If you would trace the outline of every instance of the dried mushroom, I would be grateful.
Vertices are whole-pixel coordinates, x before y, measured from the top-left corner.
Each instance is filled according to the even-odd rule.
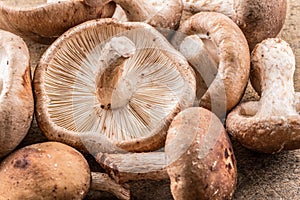
[[[226,126],[229,133],[235,137],[243,145],[253,150],[268,153],[276,153],[285,150],[300,149],[300,130],[299,101],[299,94],[294,91],[293,76],[295,69],[295,58],[292,50],[286,42],[278,38],[270,38],[262,42],[255,47],[251,55],[252,69],[251,73],[260,80],[261,96],[259,101],[252,101],[243,103],[235,108],[227,117]]]
[[[107,191],[112,193],[121,199],[127,200],[130,199],[129,190],[116,183],[105,174],[97,172],[90,173],[89,165],[81,153],[70,146],[56,142],[45,142],[43,143],[33,144],[17,150],[4,159],[0,165],[0,199],[7,199],[11,200],[20,199],[32,200],[41,199],[47,200],[58,199],[62,200],[69,199],[84,199],[89,189]]]
[[[73,1],[72,0],[66,1],[58,1],[50,3],[46,3],[46,0],[41,0],[40,4],[27,6],[25,2],[18,6],[13,6],[6,2],[0,2],[0,28],[12,32],[21,36],[30,38],[41,43],[49,44],[52,42],[69,28],[91,19],[111,17],[113,15],[115,8],[115,4],[113,3],[106,4],[100,7],[92,7],[88,6],[79,0]]]
[[[194,13],[206,11],[215,12],[219,12],[224,14],[231,18],[241,29],[245,35],[249,44],[251,51],[256,44],[267,38],[276,37],[282,28],[285,21],[287,8],[287,0],[246,0],[222,0],[224,1],[216,0],[183,0],[184,10]]]
[[[198,107],[193,107],[184,110],[175,116],[169,128],[164,152],[131,153],[119,154],[98,153],[96,159],[116,181],[122,183],[133,180],[148,179],[158,180],[170,178],[172,194],[175,200],[190,199],[232,199],[235,189],[237,181],[237,169],[236,162],[231,143],[223,125],[217,116],[208,110]]]
[[[24,41],[19,37],[9,32],[0,30],[0,158],[12,151],[23,139],[26,135],[30,127],[32,120],[34,107],[29,64],[29,54],[28,49]]]
[[[182,23],[172,39],[172,44],[186,57],[188,61],[194,68],[197,75],[197,95],[198,105],[213,111],[216,115],[224,117],[227,111],[231,110],[241,99],[249,79],[250,65],[250,54],[248,45],[245,36],[237,25],[230,19],[221,13],[211,12],[201,12],[194,15]]]
[[[120,22],[113,19],[101,19],[87,22],[72,28],[52,44],[42,57],[35,71],[34,88],[36,103],[36,115],[39,126],[49,139],[64,142],[72,146],[83,149],[87,146],[81,139],[87,135],[104,135],[112,145],[126,151],[142,151],[158,149],[164,145],[167,129],[172,119],[179,111],[192,105],[195,97],[195,80],[193,71],[181,54],[175,50],[159,32],[149,25],[139,22]],[[99,140],[95,144],[103,142]],[[93,152],[95,147],[91,147]]]
[[[129,0],[84,0],[86,4],[92,6],[96,6],[103,5],[107,3],[112,1],[119,5],[125,12],[128,21],[132,21],[143,22],[150,24],[152,26],[157,28],[166,36],[170,35],[173,31],[178,28],[180,21],[182,13],[183,7],[182,0],[146,0],[148,1],[140,0],[133,0],[135,1]]]

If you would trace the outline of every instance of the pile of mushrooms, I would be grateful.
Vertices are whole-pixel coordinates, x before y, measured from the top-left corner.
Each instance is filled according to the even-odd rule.
[[[0,72],[0,160],[0,199],[55,199],[83,199],[89,190],[101,190],[111,192],[120,199],[130,199],[130,191],[126,182],[147,179],[157,180],[170,179],[171,192],[175,200],[208,199],[232,199],[237,182],[237,165],[228,132],[248,149],[266,153],[273,153],[300,148],[299,94],[294,91],[293,80],[295,61],[292,51],[287,43],[276,37],[284,24],[287,1],[248,1],[228,0],[224,1],[152,0],[148,1],[112,0],[55,0],[24,8],[11,6],[0,1]],[[34,72],[34,78],[30,77],[29,55],[28,48],[20,36],[50,45],[41,57]],[[33,117],[33,111],[40,129],[49,141],[15,149],[27,134]],[[260,96],[260,101],[240,103],[249,80]],[[107,173],[91,172],[83,153],[90,153]],[[188,18],[182,18],[184,12],[194,13]]]

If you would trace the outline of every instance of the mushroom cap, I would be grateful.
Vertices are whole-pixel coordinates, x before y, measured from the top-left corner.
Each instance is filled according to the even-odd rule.
[[[237,171],[235,158],[231,143],[223,125],[217,116],[210,111],[199,107],[192,107],[184,110],[177,115],[172,122],[169,128],[166,143],[165,150],[167,158],[167,163],[171,163],[167,167],[167,171],[170,177],[171,183],[171,189],[174,199],[187,199],[191,200],[195,199],[232,199],[235,189],[237,181]]]
[[[234,3],[235,15],[233,19],[238,25],[246,36],[251,51],[255,46],[257,44],[268,38],[276,37],[281,30],[285,21],[287,9],[287,0],[258,0],[260,1],[252,0],[235,0]]]
[[[0,2],[0,28],[12,32],[21,36],[30,38],[41,43],[49,44],[68,29],[85,21],[102,17],[103,18],[110,17],[114,14],[115,6],[113,2],[101,7],[91,7],[84,4],[83,1],[59,1],[57,2],[40,4],[40,5],[24,7],[14,7],[4,2]]]
[[[249,45],[251,51],[256,44],[268,38],[276,37],[282,28],[285,21],[287,8],[287,0],[228,0],[222,1],[212,0],[184,0],[183,3],[185,11],[188,11],[193,13],[206,11],[215,12],[219,12],[224,14],[232,19],[241,29],[245,35]]]
[[[29,54],[28,49],[24,41],[18,36],[6,31],[0,30],[0,158],[13,150],[23,139],[29,130],[32,119],[34,107],[30,73],[29,58]]]
[[[213,81],[208,87],[208,89],[202,97],[198,96],[199,101],[199,105],[211,110],[219,116],[224,114],[235,106],[240,100],[243,94],[249,78],[250,64],[250,54],[248,45],[245,36],[237,25],[229,18],[221,13],[211,12],[201,12],[189,18],[181,24],[178,30],[172,39],[172,43],[178,50],[185,37],[192,35],[198,35],[202,38],[208,39],[215,45],[219,60],[218,71]],[[197,90],[201,90],[203,86],[197,81]],[[199,73],[203,77],[200,72],[195,69],[196,73]]]
[[[226,127],[229,133],[235,138],[244,146],[252,150],[265,153],[277,153],[283,150],[292,150],[300,148],[300,115],[279,116],[257,117],[255,115],[258,111],[259,106],[259,102],[246,102],[236,107],[228,116],[226,122]]]
[[[36,102],[36,115],[38,124],[49,139],[63,142],[83,150],[90,145],[84,144],[85,138],[95,138],[94,143],[105,146],[104,141],[100,137],[104,135],[110,147],[116,147],[129,151],[143,151],[157,149],[163,146],[166,135],[166,130],[172,119],[179,111],[193,105],[195,95],[195,79],[193,71],[181,54],[175,50],[159,32],[149,25],[139,22],[120,22],[113,19],[100,19],[87,22],[72,28],[55,41],[43,55],[35,71],[34,84],[34,90]],[[136,51],[134,55],[127,59],[124,63],[122,75],[114,93],[118,99],[118,94],[125,95],[129,102],[119,109],[104,110],[100,108],[95,92],[96,88],[95,79],[99,65],[99,55],[106,42],[116,36],[127,36],[136,46]],[[92,151],[95,152],[95,146],[91,145]]]
[[[45,142],[24,147],[14,152],[3,160],[0,166],[0,177],[1,181],[0,188],[0,199],[50,199],[83,199],[87,192],[90,186],[90,172],[88,163],[80,153],[70,146],[56,142]]]

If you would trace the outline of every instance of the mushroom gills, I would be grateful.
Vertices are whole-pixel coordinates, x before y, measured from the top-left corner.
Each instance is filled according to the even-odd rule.
[[[160,33],[151,26],[141,22],[121,22],[111,19],[103,19],[90,21],[73,28],[53,44],[45,54],[40,63],[35,74],[35,85],[42,90],[35,90],[44,94],[46,101],[38,99],[38,112],[43,114],[38,117],[38,122],[43,121],[42,116],[46,117],[50,124],[48,128],[52,126],[63,131],[59,135],[76,133],[79,137],[91,134],[100,134],[106,136],[111,142],[124,149],[131,149],[150,148],[152,142],[156,144],[156,149],[162,147],[166,129],[172,117],[182,109],[192,105],[195,98],[195,81],[193,71],[180,53],[174,49]],[[123,49],[127,55],[114,55],[113,51],[108,51],[112,46],[113,41],[117,40],[122,39],[114,44],[115,48],[125,47],[129,49]],[[53,139],[60,139],[53,135],[49,135]],[[43,132],[50,132],[45,126]],[[126,41],[124,45],[117,44]],[[113,59],[121,56],[120,60]],[[131,143],[137,143],[136,147]],[[42,80],[42,85],[38,83]]]

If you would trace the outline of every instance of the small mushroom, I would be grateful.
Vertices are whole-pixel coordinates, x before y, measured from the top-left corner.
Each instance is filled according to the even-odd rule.
[[[171,183],[171,191],[174,198],[179,200],[186,199],[190,200],[195,199],[231,199],[235,190],[237,179],[237,172],[236,163],[231,143],[223,125],[217,116],[208,110],[198,107],[192,107],[182,111],[176,115],[169,128],[166,141],[165,152],[157,152],[122,154],[114,154],[100,153],[96,156],[96,160],[100,163],[115,180],[122,183],[130,180],[149,179],[158,180],[165,179],[169,176]]]
[[[24,41],[18,36],[6,31],[0,30],[0,158],[12,151],[23,139],[26,135],[30,127],[32,120],[34,107],[29,64],[29,54],[28,49]]]
[[[227,130],[243,145],[253,150],[268,153],[276,153],[285,150],[300,149],[300,126],[299,105],[299,94],[294,92],[293,75],[295,68],[295,59],[292,51],[289,45],[284,41],[278,38],[272,38],[263,41],[254,48],[251,57],[252,66],[253,70],[251,71],[255,77],[259,77],[261,90],[261,96],[259,101],[252,101],[243,103],[235,108],[228,116],[226,123]]]
[[[238,0],[196,0],[192,1],[188,0],[183,0],[184,10],[194,13],[206,11],[219,12],[224,14],[231,18],[241,29],[245,35],[248,41],[251,51],[256,44],[267,38],[276,37],[282,28],[285,21],[287,8],[287,0],[254,0],[250,1]]]
[[[13,6],[6,2],[0,2],[0,28],[22,36],[30,38],[41,43],[49,44],[68,29],[76,25],[91,19],[111,17],[113,15],[115,8],[115,4],[112,2],[100,7],[92,7],[88,6],[79,0],[58,1],[56,2],[48,3],[44,0],[42,4],[27,6],[25,2],[18,6]]]
[[[63,142],[80,149],[85,149],[88,145],[83,143],[83,137],[90,135],[102,135],[109,140],[111,146],[127,151],[148,151],[158,149],[164,145],[167,128],[173,118],[179,111],[192,105],[195,97],[195,79],[193,71],[181,54],[175,50],[161,34],[151,26],[141,22],[122,22],[112,19],[100,19],[86,22],[71,29],[53,43],[42,57],[35,71],[34,84],[34,90],[36,102],[36,115],[38,124],[49,139]],[[105,143],[101,139],[95,143]],[[91,147],[91,151],[95,151],[95,147]]]
[[[0,166],[0,177],[1,181],[0,186],[0,199],[46,199],[62,199],[84,199],[89,189],[99,189],[117,194],[120,199],[129,200],[129,191],[114,181],[105,174],[97,172],[91,174],[88,163],[82,155],[78,151],[71,147],[61,143],[55,142],[45,142],[27,146],[17,150],[3,160]]]
[[[84,0],[85,3],[91,6],[103,5],[109,2],[113,1],[121,7],[125,12],[127,16],[128,21],[135,21],[148,23],[152,26],[157,28],[166,36],[170,35],[170,33],[178,28],[182,13],[183,7],[182,0],[146,0],[148,1],[140,0]]]
[[[220,13],[212,12],[201,12],[194,15],[182,23],[172,39],[172,44],[186,57],[188,61],[194,68],[197,75],[197,95],[198,105],[206,108],[212,111],[219,116],[225,116],[226,112],[230,110],[239,102],[242,97],[249,78],[250,66],[250,54],[248,45],[245,36],[237,25],[226,16]]]

